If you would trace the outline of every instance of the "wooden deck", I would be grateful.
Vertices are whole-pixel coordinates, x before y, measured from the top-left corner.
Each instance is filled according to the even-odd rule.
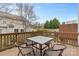
[[[63,53],[63,56],[79,56],[79,48],[77,47],[75,47],[67,45],[67,47]],[[18,50],[16,47],[14,48],[13,48],[0,52],[0,56],[17,56]],[[36,56],[39,56],[39,52],[36,52]],[[33,56],[31,55],[30,55],[28,56]]]

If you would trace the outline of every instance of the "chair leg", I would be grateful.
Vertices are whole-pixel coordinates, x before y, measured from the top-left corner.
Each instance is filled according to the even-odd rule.
[[[36,51],[37,53],[37,49],[36,47]],[[36,46],[37,48],[37,43]]]
[[[20,50],[18,53],[18,57],[21,52],[22,57],[23,56],[24,56],[22,52]]]
[[[50,47],[52,47],[52,42],[50,42]]]
[[[45,51],[43,55],[44,57],[45,55]]]
[[[46,52],[46,51],[45,49],[43,56],[45,56]]]
[[[49,50],[50,47],[50,44],[47,45]]]
[[[20,52],[20,50],[17,55],[19,56]]]
[[[43,56],[47,56],[49,55],[44,52]]]
[[[17,54],[18,57],[20,53],[21,53],[22,57],[23,55],[21,52],[18,52],[18,56]]]
[[[61,50],[60,54],[58,55],[61,56],[62,56],[62,54],[64,50]]]
[[[35,48],[35,52],[37,52],[37,48]],[[39,45],[36,44],[35,46],[37,47]],[[32,47],[33,47],[33,46],[32,45]]]
[[[33,49],[33,53],[35,57],[35,51]]]

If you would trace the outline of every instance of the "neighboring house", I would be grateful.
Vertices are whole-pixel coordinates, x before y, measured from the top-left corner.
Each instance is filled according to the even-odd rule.
[[[78,23],[78,20],[72,20],[68,21],[62,23],[64,24],[74,24]]]
[[[78,27],[78,20],[72,20],[70,21],[64,22],[60,25],[59,30],[61,32],[77,32],[78,30],[77,31]]]
[[[29,25],[28,21],[25,21],[26,20],[22,17],[14,15],[4,12],[0,12],[0,34],[3,33],[8,33],[21,32],[27,31],[28,28],[31,28]],[[25,29],[26,25],[28,27]],[[25,26],[24,21],[26,24]]]

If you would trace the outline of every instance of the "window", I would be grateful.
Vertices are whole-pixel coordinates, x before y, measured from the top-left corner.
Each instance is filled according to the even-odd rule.
[[[14,29],[14,32],[17,33],[18,31],[18,29]]]
[[[3,21],[3,24],[6,24],[6,21]]]
[[[0,20],[3,20],[2,16],[1,18],[0,16]]]
[[[21,28],[21,32],[24,32],[23,28],[22,30]]]
[[[14,28],[14,26],[13,25],[9,25],[9,28]]]
[[[0,35],[2,33],[2,29],[0,29]]]
[[[8,24],[9,29],[10,28],[14,28],[14,25],[12,24]]]

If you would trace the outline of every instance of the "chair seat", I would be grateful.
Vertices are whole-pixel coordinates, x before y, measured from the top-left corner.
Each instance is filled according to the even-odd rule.
[[[47,42],[46,44],[45,42],[45,45],[49,45],[50,43],[51,42]]]
[[[17,47],[19,51],[18,52],[18,57],[20,53],[23,57],[24,56],[30,54],[32,51],[35,56],[34,48],[33,50],[33,48],[29,46],[21,45],[17,44],[17,43],[16,41],[14,45],[16,46],[14,47]]]
[[[27,47],[25,48],[21,48],[21,51],[23,55],[26,55],[33,51],[33,50],[30,46],[29,48]]]
[[[36,45],[37,43],[27,40],[26,44],[28,45],[26,46]]]
[[[32,45],[38,44],[34,42],[32,43],[31,41],[26,43],[29,45],[31,45],[34,44]]]
[[[58,56],[60,53],[60,51],[48,51],[45,53],[49,56]]]
[[[57,44],[53,46],[53,50],[57,50],[64,49],[66,47],[63,45]]]
[[[46,54],[50,56],[62,56],[62,54],[64,50],[64,49],[67,47],[61,44],[54,44],[52,48],[47,49],[44,54]]]

